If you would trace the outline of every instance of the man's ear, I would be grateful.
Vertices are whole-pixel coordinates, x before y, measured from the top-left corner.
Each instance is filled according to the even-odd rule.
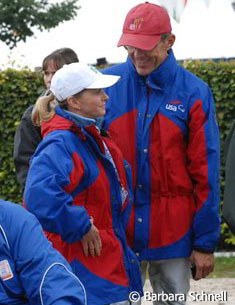
[[[170,34],[168,38],[167,36],[167,48],[168,50],[171,49],[174,44],[175,40],[175,35],[174,34]]]

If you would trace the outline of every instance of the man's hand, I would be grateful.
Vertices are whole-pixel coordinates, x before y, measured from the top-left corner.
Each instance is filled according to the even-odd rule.
[[[196,266],[196,274],[194,279],[197,280],[199,280],[206,277],[207,276],[212,272],[213,272],[214,266],[214,254],[204,253],[193,250],[192,255],[191,253],[190,260],[191,264]]]
[[[100,256],[102,247],[102,244],[98,229],[96,228],[94,224],[92,224],[91,228],[83,237],[81,241],[82,243],[83,249],[85,256],[89,256],[90,254],[92,257],[99,256]]]

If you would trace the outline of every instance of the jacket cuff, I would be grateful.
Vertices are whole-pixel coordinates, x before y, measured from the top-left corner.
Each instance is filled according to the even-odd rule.
[[[206,249],[194,246],[193,249],[194,250],[198,252],[210,254],[213,254],[215,251],[211,249]]]

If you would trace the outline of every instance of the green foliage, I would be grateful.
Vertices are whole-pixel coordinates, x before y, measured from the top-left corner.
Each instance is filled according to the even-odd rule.
[[[1,117],[0,124],[0,135],[1,139],[0,154],[1,167],[0,170],[0,195],[3,199],[10,200],[14,202],[22,202],[22,195],[19,186],[17,182],[12,158],[14,134],[23,113],[29,105],[33,104],[42,90],[42,81],[41,74],[37,72],[33,72],[26,69],[21,71],[10,69],[4,71],[0,71],[0,113]],[[223,144],[227,134],[235,115],[235,61],[219,62],[187,61],[182,63],[185,67],[200,77],[208,83],[212,90],[214,95],[217,113],[218,122],[221,134],[221,149],[222,153],[221,164],[221,206],[223,202],[224,172]],[[224,223],[222,229],[223,234],[222,239],[222,248],[226,245],[235,245],[235,239]]]
[[[216,257],[215,262],[215,268],[213,272],[209,276],[209,278],[235,278],[235,257],[231,256],[232,257]]]
[[[60,3],[50,4],[48,0],[0,0],[0,40],[6,43],[11,49],[15,47],[19,41],[26,41],[26,38],[34,35],[34,29],[36,28],[43,32],[44,29],[48,30],[57,26],[59,23],[73,19],[76,15],[79,8],[76,4],[79,0],[69,0],[61,1]]]
[[[222,242],[221,248],[227,248],[234,251],[235,249],[235,234],[231,234],[231,233],[227,224],[226,223],[222,223],[222,231],[221,244]]]
[[[11,69],[7,69],[7,70],[0,72],[0,114],[1,118],[0,125],[0,136],[1,140],[0,151],[0,197],[15,202],[20,202],[22,201],[20,188],[16,180],[16,176],[12,158],[13,154],[13,145],[15,130],[19,123],[23,113],[27,107],[35,102],[38,96],[43,83],[41,75],[38,73],[27,70],[18,71]]]

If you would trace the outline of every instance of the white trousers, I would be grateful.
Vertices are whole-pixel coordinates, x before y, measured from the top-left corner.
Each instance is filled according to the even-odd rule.
[[[184,258],[180,259],[173,259],[153,261],[141,261],[141,272],[143,284],[144,285],[146,279],[147,271],[148,273],[150,282],[154,294],[174,295],[179,294],[185,294],[185,299],[190,288],[190,275],[189,260]],[[162,298],[162,300],[153,301],[153,305],[184,305],[187,303],[180,298],[178,298],[182,300],[173,300],[169,297],[167,301]],[[132,302],[131,304],[136,305],[140,305],[141,301],[136,302]],[[148,302],[149,305],[152,303]]]

